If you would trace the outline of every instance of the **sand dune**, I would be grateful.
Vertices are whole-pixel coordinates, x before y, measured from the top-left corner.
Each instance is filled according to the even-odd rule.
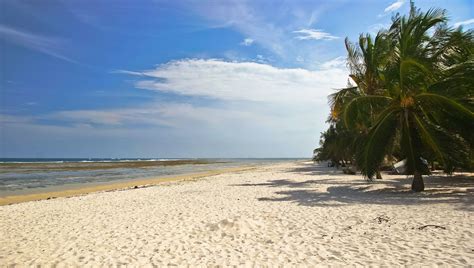
[[[335,265],[413,266],[434,265],[467,266],[474,264],[473,196],[474,178],[467,175],[463,178],[434,177],[426,180],[427,191],[422,193],[409,193],[409,181],[403,176],[386,176],[382,182],[367,183],[359,176],[345,175],[332,169],[301,162],[264,166],[253,170],[216,175],[190,182],[175,182],[153,187],[90,194],[83,196],[30,202],[0,207],[0,264],[45,265],[126,265],[142,266],[149,265],[234,266]]]

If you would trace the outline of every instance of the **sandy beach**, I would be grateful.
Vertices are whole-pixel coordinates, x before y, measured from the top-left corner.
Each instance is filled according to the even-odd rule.
[[[27,202],[0,207],[0,265],[115,266],[119,265],[142,266],[272,266],[329,266],[344,266],[348,265],[373,266],[469,266],[474,264],[474,178],[471,174],[449,177],[442,175],[426,178],[426,192],[410,193],[410,180],[404,176],[384,174],[384,180],[368,184],[360,175],[346,175],[332,168],[301,161],[262,166],[254,169],[213,175],[190,181],[167,182],[153,187],[94,193],[73,197]]]

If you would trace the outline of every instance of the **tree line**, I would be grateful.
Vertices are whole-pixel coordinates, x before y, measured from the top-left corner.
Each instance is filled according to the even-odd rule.
[[[368,34],[360,34],[358,42],[352,43],[346,37],[347,64],[350,74],[350,79],[346,88],[339,89],[329,96],[330,114],[328,120],[329,128],[321,134],[320,147],[314,150],[314,159],[320,161],[328,160],[337,165],[349,164],[359,170],[367,179],[381,178],[380,171],[386,166],[405,159],[406,174],[413,175],[412,191],[424,191],[423,175],[428,174],[434,165],[448,173],[452,173],[455,168],[469,170],[473,168],[474,116],[474,30],[463,30],[461,26],[455,28],[447,26],[448,19],[445,10],[433,8],[423,12],[411,2],[410,13],[405,15],[394,15],[390,28],[380,30],[375,36]]]

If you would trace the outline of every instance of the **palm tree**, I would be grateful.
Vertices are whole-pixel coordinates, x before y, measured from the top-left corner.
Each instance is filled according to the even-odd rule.
[[[352,138],[351,132],[346,129],[341,123],[335,123],[331,124],[327,131],[321,133],[320,148],[314,150],[315,156],[312,160],[319,161],[329,160],[338,167],[340,164],[344,165],[348,162],[352,160],[352,156],[351,149],[353,137]]]
[[[347,87],[339,90],[329,96],[329,100],[331,111],[329,122],[338,124],[343,121],[341,115],[347,104],[354,99],[361,96],[383,94],[383,86],[384,82],[381,78],[381,74],[385,67],[388,59],[389,45],[388,39],[385,31],[379,31],[373,40],[369,34],[360,34],[359,41],[356,45],[352,43],[346,37],[345,43],[348,54],[347,61],[347,65],[351,73],[350,78],[355,82],[357,86],[353,86],[349,81]],[[369,129],[380,107],[369,105],[364,111],[360,110],[358,116],[356,125],[348,128],[344,131],[352,137],[353,143],[349,147],[353,156],[355,156],[355,152],[358,151],[361,144],[360,141],[366,138]],[[382,179],[381,174],[377,168],[376,173],[376,179]],[[347,147],[347,142],[342,144]],[[358,161],[354,161],[356,165]]]
[[[474,129],[474,115],[472,111],[472,94],[474,71],[474,59],[472,51],[474,41],[472,32],[463,33],[460,29],[453,31],[445,26],[446,18],[444,10],[432,9],[423,14],[412,5],[409,16],[395,16],[389,30],[385,35],[392,48],[386,58],[386,64],[383,70],[376,69],[378,73],[376,85],[370,93],[352,98],[344,107],[344,122],[350,129],[360,123],[360,118],[374,107],[384,107],[381,111],[377,111],[368,131],[364,144],[357,154],[358,164],[365,176],[371,177],[376,173],[384,158],[389,152],[394,143],[398,143],[402,154],[407,160],[407,171],[414,176],[412,184],[412,191],[424,191],[423,175],[428,171],[422,159],[433,155],[446,171],[451,173],[454,166],[463,167],[469,166],[473,137],[470,130]]]

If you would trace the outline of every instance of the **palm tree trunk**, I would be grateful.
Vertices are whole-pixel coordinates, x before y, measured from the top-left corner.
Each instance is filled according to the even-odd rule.
[[[424,184],[423,180],[422,175],[420,172],[416,171],[414,173],[414,177],[412,183],[412,191],[416,192],[420,192],[424,190]]]
[[[382,176],[379,170],[377,170],[376,173],[376,179],[381,180],[382,178]]]

